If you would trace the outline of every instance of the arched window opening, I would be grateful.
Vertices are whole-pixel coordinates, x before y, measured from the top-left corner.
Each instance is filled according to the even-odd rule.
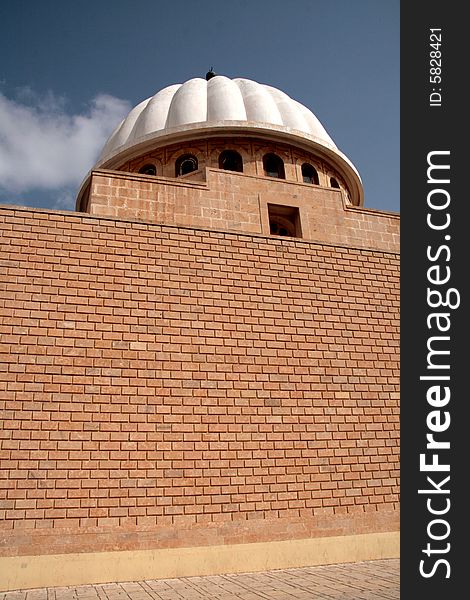
[[[238,172],[243,172],[243,163],[241,155],[237,152],[233,150],[224,150],[219,157],[219,169],[221,169]]]
[[[302,237],[301,230],[299,209],[296,207],[292,207],[281,205],[268,204],[268,213],[270,232],[271,235],[295,237]]]
[[[284,164],[281,158],[275,154],[269,153],[263,156],[263,165],[264,171],[266,176],[276,178],[285,179],[285,175]]]
[[[138,172],[141,174],[150,175],[155,176],[157,173],[156,166],[153,164],[147,164],[140,168]]]
[[[333,189],[334,188],[340,189],[340,186],[337,180],[333,177],[331,177],[330,180],[330,185]]]
[[[295,229],[292,224],[286,220],[279,217],[273,217],[270,222],[270,233],[273,235],[286,236],[295,237]]]
[[[178,158],[175,165],[175,169],[176,177],[182,176],[197,170],[198,168],[198,160],[194,155],[190,154],[184,154]]]
[[[311,165],[307,163],[303,163],[301,168],[302,172],[303,182],[316,185],[319,185],[319,177],[317,172],[315,168]]]

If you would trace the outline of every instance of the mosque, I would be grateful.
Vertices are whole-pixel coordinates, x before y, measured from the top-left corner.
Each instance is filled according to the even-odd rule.
[[[1,436],[1,491],[0,582],[1,590],[260,570],[397,557],[399,545],[399,216],[365,207],[362,181],[352,161],[340,151],[313,112],[278,89],[243,78],[231,79],[211,71],[202,77],[166,87],[134,108],[109,138],[99,159],[80,187],[75,212],[0,206],[2,255],[1,383],[4,426]]]

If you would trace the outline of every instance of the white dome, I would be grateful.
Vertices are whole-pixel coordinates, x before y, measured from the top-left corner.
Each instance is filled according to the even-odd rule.
[[[350,192],[353,203],[359,205],[363,204],[363,190],[360,176],[353,164],[337,147],[315,115],[306,107],[276,88],[243,78],[232,79],[218,75],[207,80],[200,78],[191,79],[182,84],[168,86],[136,106],[118,126],[107,141],[97,162],[82,183],[79,193],[79,198],[84,192],[94,169],[119,169],[123,163],[155,149],[174,144],[221,136],[245,136],[277,142],[287,143],[314,153],[333,166],[343,177]]]
[[[315,115],[307,108],[278,89],[243,78],[230,79],[224,76],[216,76],[207,81],[201,78],[194,78],[182,84],[177,84],[166,87],[150,98],[137,105],[114,131],[105,146],[98,162],[101,165],[130,147],[155,138],[166,137],[181,130],[194,129],[197,123],[197,130],[222,127],[273,129],[277,131],[291,132],[334,150],[338,150],[333,141]]]

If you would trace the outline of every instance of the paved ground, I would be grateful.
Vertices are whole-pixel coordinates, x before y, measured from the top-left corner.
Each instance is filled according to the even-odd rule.
[[[260,573],[239,574],[119,583],[58,588],[52,588],[0,593],[0,600],[199,600],[204,599],[227,600],[381,600],[399,600],[399,560],[381,560],[358,563],[271,571]]]

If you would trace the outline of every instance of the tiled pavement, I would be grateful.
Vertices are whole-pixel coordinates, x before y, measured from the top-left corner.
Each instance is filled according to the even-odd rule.
[[[393,600],[399,599],[399,560],[392,559],[355,563],[271,571],[259,573],[238,574],[118,583],[56,588],[50,588],[0,593],[0,600],[199,600],[203,599],[230,600]]]
[[[0,593],[0,600],[200,600],[204,598],[219,600],[320,600],[396,600],[400,598],[399,585],[399,561],[394,559],[372,561],[350,564],[333,565],[233,575],[221,575],[205,577],[187,577],[123,583],[111,583],[96,585],[84,585],[73,587],[49,588]]]

